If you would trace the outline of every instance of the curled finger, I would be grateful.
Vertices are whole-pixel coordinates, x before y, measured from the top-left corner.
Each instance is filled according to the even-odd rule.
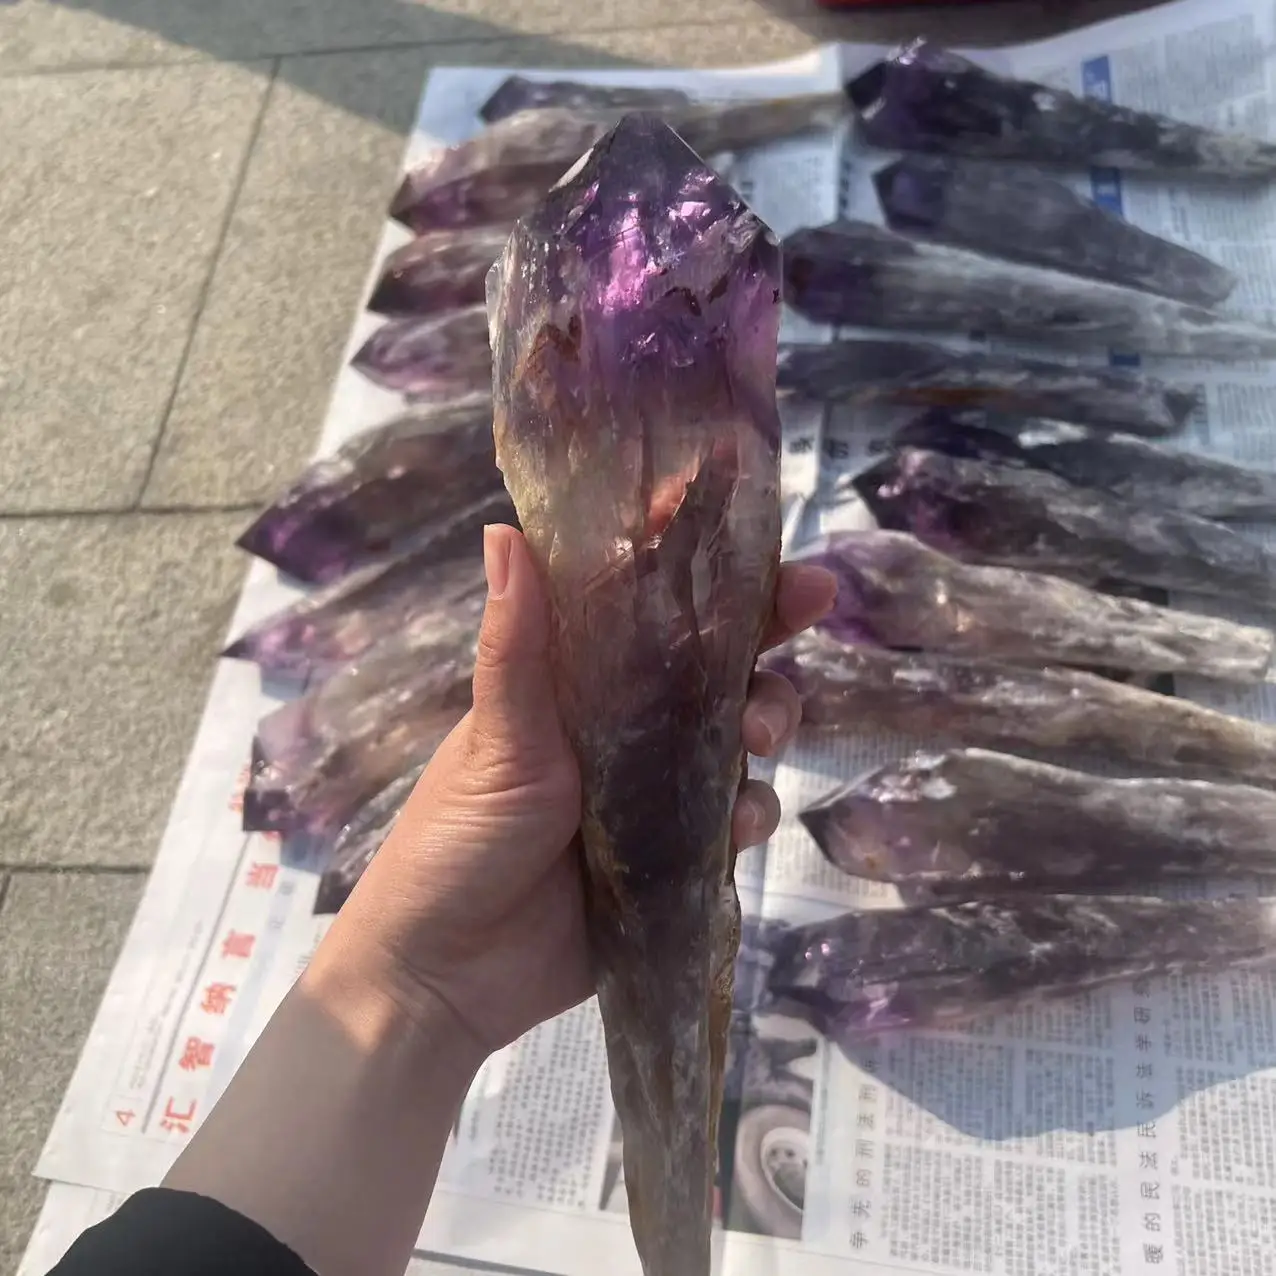
[[[743,784],[735,804],[732,822],[732,832],[735,845],[742,849],[761,844],[769,839],[777,827],[780,819],[780,802],[771,786],[762,781],[750,779]]]
[[[772,756],[785,746],[797,730],[801,715],[801,702],[791,682],[776,672],[758,672],[751,680],[743,721],[743,735],[745,746],[751,754],[762,757]]]

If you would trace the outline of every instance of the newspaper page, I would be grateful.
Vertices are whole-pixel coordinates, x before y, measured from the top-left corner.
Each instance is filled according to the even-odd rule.
[[[212,1105],[324,935],[330,919],[315,914],[317,875],[289,859],[276,838],[241,831],[240,810],[250,743],[258,720],[280,700],[249,665],[226,661],[219,666],[150,882],[36,1172],[58,1182],[41,1221],[29,1267],[38,1270],[53,1247],[111,1209],[118,1196],[158,1182]],[[638,1270],[625,1216],[610,1096],[596,1008],[591,1004],[559,1019],[493,1058],[477,1078],[456,1127],[421,1250],[557,1272],[596,1272],[600,1262]],[[814,135],[775,144],[747,155],[713,157],[779,234],[831,219],[838,209],[839,137]],[[729,72],[655,71],[571,73],[598,82],[680,87],[705,100],[825,92],[838,88],[839,54],[831,46],[783,63]],[[475,111],[509,72],[499,68],[435,69],[428,82],[404,164],[409,168],[435,147],[468,137],[480,126]],[[402,401],[346,367],[338,379],[318,453],[325,454],[356,432],[402,411]],[[271,568],[254,564],[230,630],[234,635],[293,597]],[[818,452],[803,446],[785,459],[785,507],[799,512],[818,478]],[[790,436],[805,440],[818,430],[823,410],[796,405],[788,410]],[[822,340],[828,333],[786,315],[786,340]],[[387,225],[368,290],[385,256],[408,237],[402,227]],[[347,348],[347,360],[380,320],[361,312]],[[763,857],[758,853],[745,865],[743,891],[760,890]]]
[[[803,741],[774,771],[786,818],[769,846],[740,860],[745,920],[721,1153],[718,1266],[726,1273],[992,1273],[998,1276],[1122,1276],[1171,1270],[1186,1276],[1276,1274],[1276,975],[1157,980],[982,1017],[960,1031],[887,1033],[845,1054],[802,1023],[760,1009],[751,997],[777,927],[898,903],[891,890],[832,872],[794,817],[836,782],[906,751],[904,740]],[[112,1194],[155,1183],[198,1124],[322,936],[327,922],[313,915],[315,875],[283,861],[276,843],[240,833],[233,797],[254,723],[269,704],[250,669],[220,668],[154,875],[38,1172],[62,1181],[45,1213],[84,1217]],[[637,1272],[597,1012],[591,1003],[543,1027],[489,1061],[464,1104],[420,1244],[423,1251],[558,1273]],[[1268,137],[1273,61],[1272,9],[1238,0],[1184,0],[1042,44],[972,55],[994,68]],[[1232,263],[1244,277],[1235,305],[1264,318],[1276,310],[1276,219],[1268,191],[1219,191],[1202,184],[1138,183],[1112,173],[1074,174],[1077,184],[1137,223]],[[879,219],[869,180],[884,158],[843,137],[800,140],[730,161],[732,178],[780,233],[842,213]],[[865,515],[836,492],[887,420],[806,408],[786,416],[785,547]],[[1261,464],[1276,464],[1265,415],[1272,369],[1202,367],[1181,362],[1157,371],[1207,389],[1190,444]],[[882,50],[846,45],[782,67],[716,76],[646,72],[598,74],[598,81],[677,84],[701,93],[814,91],[867,64]],[[474,129],[473,112],[502,71],[435,72],[408,158]],[[322,450],[391,411],[391,402],[348,371],[339,380]],[[1180,679],[1175,691],[1251,716],[1273,717],[1268,690],[1233,692]],[[253,569],[235,630],[282,603],[274,574]],[[784,340],[826,340],[829,333],[787,320]],[[361,315],[350,350],[375,322]]]

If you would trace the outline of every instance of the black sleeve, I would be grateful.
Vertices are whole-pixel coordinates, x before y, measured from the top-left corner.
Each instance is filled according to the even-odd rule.
[[[114,1215],[84,1232],[49,1276],[315,1276],[301,1258],[259,1225],[217,1201],[196,1194],[160,1188],[144,1190],[129,1198]]]

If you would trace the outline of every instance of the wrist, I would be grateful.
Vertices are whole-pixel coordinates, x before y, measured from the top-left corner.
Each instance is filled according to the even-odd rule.
[[[350,1040],[369,1053],[408,1051],[421,1055],[421,1073],[456,1089],[459,1102],[488,1054],[448,1002],[416,982],[406,980],[391,957],[353,927],[343,926],[339,916],[298,982],[298,993],[321,1008]]]

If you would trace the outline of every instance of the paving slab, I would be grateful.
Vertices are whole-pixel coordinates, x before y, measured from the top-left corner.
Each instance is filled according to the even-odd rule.
[[[312,454],[381,229],[424,77],[426,58],[421,50],[393,50],[286,59],[275,82],[142,504],[212,505],[270,498]]]
[[[11,876],[0,910],[0,1075],[5,1081],[0,1090],[0,1274],[15,1272],[43,1199],[45,1186],[30,1175],[76,1062],[143,887],[143,875],[113,873],[17,874]]]
[[[125,71],[0,78],[0,131],[5,152],[0,197],[0,405],[4,423],[4,447],[0,451],[0,511],[125,508],[138,498],[265,93],[264,67],[204,64]]]
[[[212,513],[0,520],[0,574],[6,599],[22,602],[0,610],[0,649],[4,650],[5,730],[0,736],[0,865],[149,865],[153,860],[243,578],[247,558],[232,546],[249,515]]]
[[[381,51],[288,58],[281,64],[143,501],[144,506],[208,506],[271,498],[312,454],[399,172],[406,137],[429,65],[541,65],[550,54],[535,40],[507,40],[426,50]],[[770,21],[705,29],[702,38],[678,53],[693,65],[732,65],[799,54],[816,42],[791,26]],[[669,33],[646,31],[600,36],[557,61],[566,66],[646,64],[669,60]]]
[[[1029,37],[1112,13],[1146,6],[1154,0],[1029,0],[977,6],[977,13],[939,7],[843,13],[822,10],[811,0],[699,0],[692,6],[676,0],[499,0],[226,0],[212,5],[204,0],[19,0],[0,8],[0,71],[200,58],[244,59],[312,51],[482,40],[516,34],[562,36],[571,44],[584,33],[669,28],[705,23],[731,25],[776,17],[814,38],[890,39],[924,30],[942,37],[954,30],[979,43]]]

